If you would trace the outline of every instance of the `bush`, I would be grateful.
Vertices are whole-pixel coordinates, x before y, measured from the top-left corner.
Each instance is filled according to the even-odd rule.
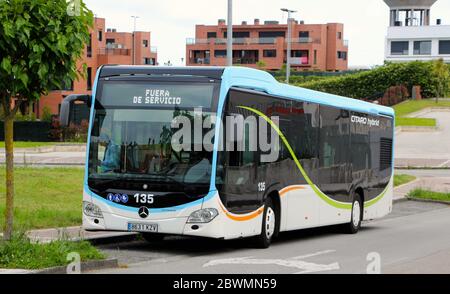
[[[328,93],[355,98],[362,99],[373,96],[377,94],[383,94],[389,87],[404,85],[409,91],[416,85],[421,86],[422,90],[422,96],[425,98],[435,97],[437,92],[435,87],[437,77],[433,74],[434,62],[425,62],[415,61],[406,63],[388,63],[372,70],[354,74],[297,84],[297,86]]]
[[[44,106],[43,109],[42,117],[42,121],[52,122],[52,115],[51,110],[48,106]]]
[[[68,127],[63,130],[63,135],[65,143],[66,142],[70,142],[83,143],[87,142],[87,135],[89,126],[89,122],[85,120],[83,120],[80,125],[75,124],[71,123]]]
[[[304,75],[306,76],[298,75],[299,76],[294,75],[292,76],[290,76],[290,83],[293,84],[300,84],[310,82],[326,80],[333,78],[336,76],[331,76],[323,75],[325,76],[315,75]],[[276,76],[275,78],[280,82],[285,82],[286,78],[286,76]]]

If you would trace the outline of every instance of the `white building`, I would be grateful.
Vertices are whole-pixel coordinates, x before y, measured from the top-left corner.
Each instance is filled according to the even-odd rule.
[[[432,6],[438,0],[383,0],[390,8],[390,25],[387,32],[385,54],[385,60],[388,61],[398,62],[420,60],[424,61],[442,58],[445,62],[450,63],[450,25],[442,25],[441,19],[437,19],[432,23],[430,11]]]

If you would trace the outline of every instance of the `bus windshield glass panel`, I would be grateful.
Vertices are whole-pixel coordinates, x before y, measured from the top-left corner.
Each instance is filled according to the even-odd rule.
[[[212,110],[213,98],[217,88],[217,84],[211,83],[165,83],[123,82],[105,82],[101,85],[95,108],[94,122],[90,139],[89,170],[89,186],[95,190],[102,190],[102,187],[112,184],[117,188],[128,189],[133,182],[157,184],[157,188],[148,187],[160,191],[185,191],[186,187],[201,187],[200,190],[207,192],[209,187],[211,172],[212,153],[198,146],[202,141],[196,143],[197,138],[203,139],[203,134],[212,131],[213,124],[210,129],[200,128],[201,136],[194,136],[194,129],[195,123],[211,120],[215,114]],[[180,136],[178,132],[188,129],[182,133],[190,135],[190,148],[173,148],[172,138],[180,138],[177,142],[181,145],[186,138]],[[178,126],[173,124],[173,119],[183,117]]]

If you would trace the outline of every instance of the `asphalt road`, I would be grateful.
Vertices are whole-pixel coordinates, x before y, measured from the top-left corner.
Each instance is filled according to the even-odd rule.
[[[365,223],[362,230],[356,235],[348,235],[340,233],[338,226],[284,233],[280,235],[280,239],[268,249],[253,249],[247,240],[222,241],[179,237],[172,237],[167,240],[151,244],[141,241],[109,245],[99,247],[111,257],[117,257],[122,267],[118,269],[98,271],[93,273],[151,273],[156,274],[171,273],[175,274],[184,273],[263,273],[278,273],[282,274],[295,273],[367,273],[367,270],[384,273],[443,273],[450,274],[450,206],[407,201],[395,204],[393,213],[384,219]]]

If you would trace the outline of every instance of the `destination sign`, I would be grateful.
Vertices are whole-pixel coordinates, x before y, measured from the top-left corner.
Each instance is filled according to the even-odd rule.
[[[101,104],[105,107],[111,106],[118,107],[154,107],[173,108],[175,107],[190,108],[200,107],[207,108],[211,107],[214,89],[214,85],[210,84],[158,84],[138,83],[110,82],[104,83],[100,99]]]

